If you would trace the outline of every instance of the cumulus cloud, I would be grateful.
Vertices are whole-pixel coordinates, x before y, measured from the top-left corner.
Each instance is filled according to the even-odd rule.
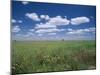
[[[40,20],[39,16],[35,13],[26,13],[26,15],[24,16],[26,16],[34,21],[40,21]]]
[[[18,23],[22,23],[22,20],[18,20]]]
[[[40,34],[39,32],[38,36],[42,36],[44,34]]]
[[[66,29],[69,31],[73,31],[73,29],[71,28]]]
[[[66,33],[69,34],[82,34],[84,31],[80,29],[78,30],[74,30]]]
[[[40,23],[41,24],[36,24],[35,30],[36,29],[45,29],[56,28],[56,26],[55,25],[51,25],[47,23],[46,24]]]
[[[53,25],[61,26],[62,25],[67,25],[71,22],[66,18],[62,18],[61,16],[55,16],[57,17],[50,18],[50,21],[49,19],[48,24]]]
[[[41,19],[43,19],[47,21],[46,24],[59,26],[64,25],[68,25],[70,22],[71,21],[66,18],[68,17],[56,16],[51,18],[51,17],[48,16],[50,15],[40,15],[40,16],[36,13],[26,13],[25,16],[26,16],[34,21],[41,21]]]
[[[80,29],[80,31],[87,32],[95,32],[96,28],[94,27],[89,27],[91,28]]]
[[[90,22],[90,19],[86,17],[82,16],[84,17],[80,17],[72,18],[71,20],[71,24],[74,25],[79,25],[83,23],[87,23]]]
[[[13,22],[11,23],[15,23],[18,22],[14,19],[10,20]]]
[[[50,18],[50,20],[45,23],[36,24],[35,29],[36,29],[36,33],[44,33],[57,32],[65,31],[65,29],[58,29],[57,26],[60,26],[69,24],[69,20],[65,19],[67,18],[63,18],[60,16],[55,16],[57,17]],[[41,18],[45,18],[45,15],[41,15]]]
[[[55,32],[59,32],[63,30],[60,29],[55,28],[51,29],[39,29],[34,33],[48,33]]]
[[[16,33],[16,36],[20,36],[22,35],[18,33],[17,35]]]
[[[20,31],[21,30],[19,26],[13,26],[12,31],[12,32],[16,33]]]
[[[29,2],[23,1],[22,4],[25,5],[29,4]]]
[[[40,15],[41,20],[42,19],[49,20],[51,18],[47,15]]]
[[[66,31],[66,29],[60,29],[60,31]]]
[[[45,15],[45,20],[49,20],[51,18],[47,15]]]
[[[56,35],[56,33],[48,33],[48,35]]]
[[[96,28],[94,27],[92,27],[90,28],[89,29],[90,32],[95,32],[96,30]]]
[[[49,21],[48,21],[45,23],[36,24],[35,29],[46,29],[53,30],[51,29],[56,30],[57,26],[68,25],[70,21],[65,18],[63,18],[60,16],[55,16],[57,17],[50,18]],[[46,18],[46,16],[44,15],[39,16],[42,18]],[[64,31],[64,29],[59,30],[62,31]],[[48,14],[47,17],[49,17]]]
[[[22,23],[23,21],[22,20],[18,20],[12,19],[12,21],[11,19],[12,23]]]
[[[94,28],[96,27],[91,27],[91,28],[79,29],[75,30],[71,29],[70,28],[68,33],[67,31],[67,34],[82,34],[90,32],[93,32],[94,33],[96,29]]]
[[[34,29],[29,29],[30,32],[34,32],[36,30]]]
[[[32,32],[26,32],[28,33],[24,35],[24,37],[28,37],[36,35]]]
[[[45,15],[40,15],[41,20],[42,19],[45,19]]]

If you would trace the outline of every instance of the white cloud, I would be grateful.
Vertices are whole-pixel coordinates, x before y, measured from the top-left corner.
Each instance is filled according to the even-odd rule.
[[[60,29],[55,28],[51,29],[39,29],[34,33],[48,33],[55,32],[59,32],[63,30]]]
[[[78,25],[83,23],[87,23],[90,22],[90,19],[86,17],[82,16],[84,17],[80,17],[72,18],[71,20],[71,24],[74,25]]]
[[[12,31],[12,32],[16,33],[20,31],[21,30],[19,26],[13,26]]]
[[[41,20],[42,19],[45,19],[45,15],[40,15]]]
[[[94,32],[93,33],[95,32],[95,28],[93,27],[90,28],[80,29],[75,30],[71,29],[70,28],[68,33],[67,31],[67,34],[82,34],[90,32]]]
[[[26,36],[25,34],[24,37],[28,37],[36,35],[32,32],[27,32]]]
[[[36,24],[35,30],[36,29],[45,29],[56,28],[56,26],[55,25],[51,25],[47,23],[46,24],[40,23],[41,24]]]
[[[22,23],[23,21],[22,20],[18,20],[12,19],[12,23]]]
[[[34,21],[40,21],[39,16],[35,13],[26,13],[26,15],[24,16],[26,16]]]
[[[83,30],[74,30],[72,31],[66,33],[68,34],[82,34],[83,32]]]
[[[14,19],[10,20],[13,22],[11,23],[15,23],[18,22]]]
[[[96,28],[95,30],[95,27],[89,27],[91,28],[79,29],[79,30],[83,32],[95,32]]]
[[[18,23],[22,23],[22,20],[18,20]]]
[[[71,28],[66,29],[69,31],[73,31],[73,29]]]
[[[56,33],[48,33],[48,35],[56,35]]]
[[[16,36],[21,36],[21,34],[16,34]]]
[[[62,18],[61,16],[55,16],[57,17],[50,18],[50,21],[49,19],[48,24],[53,25],[61,26],[62,25],[67,25],[71,22],[66,18]]]
[[[60,16],[55,16],[57,17],[50,18],[50,20],[48,22],[44,23],[36,24],[35,28],[36,30],[37,28],[36,33],[45,33],[56,32],[65,31],[67,29],[57,29],[57,26],[64,25],[65,25],[69,24],[69,20],[65,19],[67,18],[63,18]],[[45,18],[45,16],[43,15],[41,15],[41,18]]]
[[[34,32],[36,30],[34,29],[29,29],[30,32]]]
[[[26,34],[22,34],[18,33],[14,36],[21,38],[29,38],[35,36],[35,34],[34,33],[29,31],[30,32],[27,32]]]
[[[38,36],[42,36],[44,34],[40,34],[39,32]]]
[[[47,15],[40,15],[41,20],[42,19],[49,20],[51,18]]]
[[[91,27],[90,29],[89,27],[90,32],[95,32],[96,30],[96,28],[95,27]]]
[[[60,31],[66,31],[66,29],[60,29]]]
[[[25,5],[29,4],[29,2],[23,1],[22,4]]]
[[[35,27],[36,29],[48,29],[48,28],[50,29],[50,28],[56,28],[57,26],[68,25],[70,21],[65,18],[62,18],[61,16],[56,16],[56,17],[50,18],[48,15],[41,15],[40,18],[47,19],[48,21],[46,23],[43,24],[44,23],[36,24],[36,27]],[[48,19],[49,19],[49,20]],[[63,30],[62,31],[63,31]]]
[[[45,17],[45,20],[49,20],[50,18],[47,14]]]

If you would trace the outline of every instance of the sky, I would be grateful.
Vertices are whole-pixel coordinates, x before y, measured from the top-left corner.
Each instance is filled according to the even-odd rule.
[[[65,4],[48,3],[30,2],[16,1],[12,1],[12,5],[11,22],[11,27],[12,39],[15,40],[59,40],[63,39],[68,40],[95,40],[96,28],[96,7],[94,6],[79,5]]]

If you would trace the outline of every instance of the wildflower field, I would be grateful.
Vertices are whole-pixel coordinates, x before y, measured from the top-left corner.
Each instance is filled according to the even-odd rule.
[[[12,48],[11,52],[12,51],[11,55],[12,57],[11,62],[12,60],[12,65],[11,70],[12,68],[12,73],[13,75],[16,74],[31,73],[42,72],[46,72],[63,71],[67,71],[82,70],[95,69],[96,67],[96,45],[95,41],[89,40],[91,41],[87,41],[86,40],[82,41],[12,41]]]

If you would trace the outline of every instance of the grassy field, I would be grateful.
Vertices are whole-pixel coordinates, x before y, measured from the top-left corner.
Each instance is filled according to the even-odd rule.
[[[67,71],[80,70],[95,69],[96,67],[96,46],[95,41],[12,41],[12,72],[13,74],[28,73],[43,72],[60,71]]]

